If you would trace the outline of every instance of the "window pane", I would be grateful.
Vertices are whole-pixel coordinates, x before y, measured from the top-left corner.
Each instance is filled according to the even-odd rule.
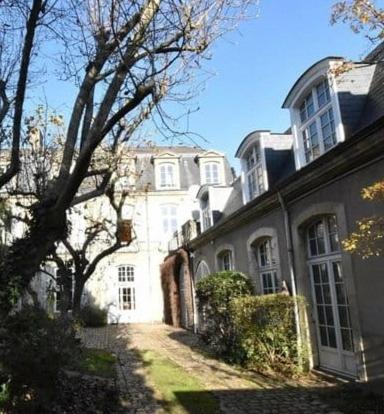
[[[329,343],[329,347],[336,348],[337,348],[336,339],[335,329],[332,327],[328,327],[328,331]]]
[[[319,109],[320,108],[322,107],[330,101],[330,97],[328,81],[326,80],[325,80],[319,84],[316,88],[316,91]]]
[[[173,233],[177,230],[178,226],[177,215],[177,207],[172,205],[161,206],[162,225],[163,229],[163,230],[166,235]]]
[[[331,108],[323,114],[320,118],[322,132],[322,136],[324,145],[324,149],[327,150],[334,146],[336,143],[336,137],[334,121],[332,108]]]
[[[165,164],[165,163],[160,165],[160,187],[166,188],[170,188],[175,187],[174,170],[174,165],[172,164]]]
[[[350,329],[341,329],[342,342],[342,346],[344,350],[353,352],[353,343],[351,331]]]

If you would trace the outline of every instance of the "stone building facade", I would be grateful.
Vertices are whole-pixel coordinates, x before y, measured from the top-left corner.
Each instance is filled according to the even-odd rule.
[[[367,202],[361,199],[361,189],[384,178],[384,77],[379,48],[363,62],[354,63],[344,70],[344,59],[332,57],[323,59],[312,66],[295,82],[283,104],[291,113],[291,128],[283,134],[276,134],[269,131],[255,131],[247,136],[240,145],[236,155],[241,162],[241,175],[233,184],[221,208],[211,208],[211,221],[207,220],[207,212],[214,203],[214,187],[205,192],[203,186],[198,193],[201,233],[184,242],[184,247],[192,257],[193,283],[214,271],[230,269],[241,271],[249,276],[258,295],[280,292],[283,284],[293,294],[305,295],[308,305],[306,313],[301,315],[301,322],[305,327],[302,334],[310,350],[311,366],[352,378],[368,380],[384,377],[384,325],[380,322],[384,311],[383,293],[384,289],[384,257],[377,257],[366,260],[343,251],[341,243],[354,229],[356,221],[363,217],[384,214],[382,203]]]

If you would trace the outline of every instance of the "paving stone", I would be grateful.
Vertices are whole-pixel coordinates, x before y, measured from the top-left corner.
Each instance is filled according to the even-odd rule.
[[[158,414],[162,413],[160,398],[156,393],[150,379],[146,377],[143,365],[134,350],[151,350],[168,358],[191,374],[200,380],[206,389],[211,391],[218,400],[222,414],[344,414],[324,404],[315,390],[298,387],[287,387],[283,384],[273,385],[261,375],[253,374],[249,380],[240,371],[233,367],[199,352],[204,346],[196,335],[183,330],[159,324],[129,324],[127,325],[110,325],[104,328],[91,328],[85,329],[80,333],[85,346],[109,350],[118,357],[118,378],[117,382],[125,408],[124,413],[147,414]]]

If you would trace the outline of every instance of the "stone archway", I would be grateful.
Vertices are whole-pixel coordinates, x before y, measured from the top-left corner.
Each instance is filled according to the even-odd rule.
[[[188,329],[193,329],[193,310],[192,283],[190,271],[189,257],[187,251],[180,248],[177,252],[166,258],[161,266],[161,276],[164,304],[164,322],[175,327],[182,327]]]

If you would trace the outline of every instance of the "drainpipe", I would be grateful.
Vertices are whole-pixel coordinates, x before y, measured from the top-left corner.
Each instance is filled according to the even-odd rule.
[[[149,296],[151,320],[153,324],[153,309],[152,290],[152,286],[151,263],[151,253],[150,249],[151,247],[150,234],[149,215],[148,196],[149,186],[147,185],[144,191],[145,191],[145,205],[146,227],[146,234],[147,244],[146,249],[147,247],[147,263],[149,282]]]
[[[189,269],[191,281],[191,292],[192,302],[193,322],[193,331],[196,335],[197,331],[197,313],[196,307],[195,288],[194,271],[193,273],[194,265],[193,266],[194,261],[194,252],[189,250],[187,250],[189,257]]]
[[[294,302],[294,313],[296,330],[297,338],[298,356],[299,360],[299,366],[302,366],[302,341],[300,324],[299,313],[299,309],[297,299],[296,279],[295,275],[294,262],[293,250],[292,241],[292,235],[290,219],[289,213],[287,207],[283,198],[279,190],[277,193],[279,202],[283,213],[285,233],[286,239],[286,246],[288,254],[288,262],[290,281],[292,294]]]

